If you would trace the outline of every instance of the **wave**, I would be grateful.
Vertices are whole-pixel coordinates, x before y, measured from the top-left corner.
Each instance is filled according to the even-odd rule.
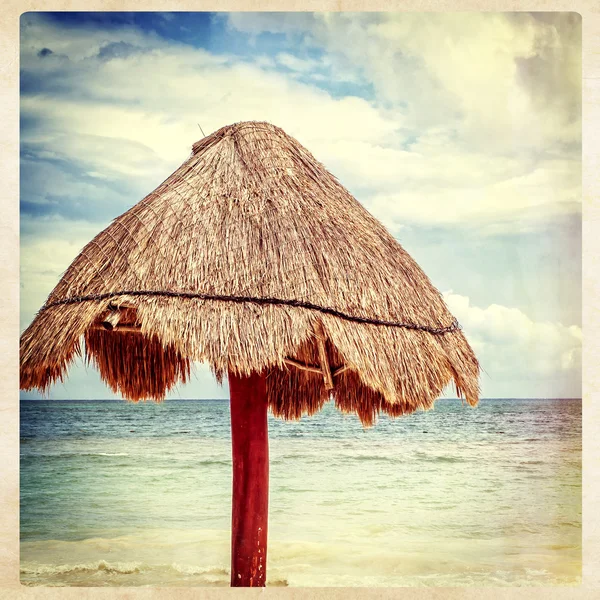
[[[402,462],[402,456],[386,456],[382,455],[380,456],[373,454],[344,454],[343,457],[343,462],[349,461],[364,462]],[[341,463],[342,461],[338,460],[337,462]]]
[[[183,464],[177,465],[177,469],[186,470],[195,470],[201,466],[212,466],[216,465],[225,466],[231,467],[232,463],[231,459],[197,459],[182,459],[181,462],[184,463],[184,460],[190,464]]]
[[[229,568],[216,566],[201,567],[192,565],[180,565],[176,563],[171,564],[171,568],[180,573],[188,575],[203,575],[207,574],[212,575],[222,575],[229,576],[230,570]]]
[[[96,453],[83,453],[84,455],[91,456],[129,456],[129,453],[118,453],[120,452],[114,453],[103,452],[100,452]]]
[[[126,563],[120,562],[110,563],[104,560],[92,563],[52,565],[44,564],[33,566],[22,566],[20,570],[21,575],[38,576],[67,576],[71,574],[88,573],[100,573],[128,575],[152,571],[167,571],[171,570],[184,575],[214,575],[229,576],[229,569],[225,567],[215,566],[202,567],[193,565],[182,565],[175,563],[168,565],[150,565],[138,562]]]
[[[457,463],[468,462],[467,460],[462,458],[450,456],[446,456],[438,455],[436,456],[427,454],[420,452],[416,452],[415,457],[421,461],[425,462],[442,463]]]
[[[229,586],[229,568],[216,565],[204,567],[174,563],[167,565],[146,565],[139,563],[109,563],[102,560],[96,563],[68,565],[42,565],[21,568],[21,584],[28,586],[129,586],[161,586],[166,584],[170,586]],[[295,585],[305,586],[347,586],[424,587],[453,587],[496,586],[501,587],[550,585],[555,586],[573,586],[581,584],[581,574],[557,574],[542,568],[503,569],[492,571],[475,569],[461,572],[433,572],[426,574],[383,573],[377,581],[366,574],[364,579],[354,573],[333,572],[325,581],[323,572],[319,570],[311,577],[316,565],[304,565],[294,564],[287,567],[297,571]],[[267,587],[289,586],[291,581],[280,573],[274,573],[273,577],[267,580]]]
[[[361,462],[383,462],[397,464],[410,462],[411,456],[406,456],[401,454],[383,455],[378,455],[375,453],[366,454],[346,453],[340,453],[339,455],[328,459],[332,464],[346,464],[350,461]],[[418,462],[451,463],[457,463],[468,462],[466,459],[453,456],[433,455],[418,451],[413,454],[412,458]],[[314,462],[322,462],[322,458],[316,458]],[[297,454],[296,456],[290,456],[290,458],[298,458]],[[305,462],[312,462],[314,461],[308,460]]]
[[[21,576],[21,583],[28,586],[45,585],[60,585],[65,586],[81,584],[81,575],[85,577],[86,585],[97,585],[100,577],[107,575],[108,579],[102,579],[102,585],[131,585],[132,581],[129,577],[121,584],[119,576],[137,575],[134,585],[160,585],[166,581],[172,581],[174,576],[184,576],[179,579],[183,582],[192,578],[193,584],[225,586],[229,584],[230,568],[216,565],[203,567],[176,563],[151,565],[137,562],[133,563],[118,562],[110,563],[104,560],[96,562],[76,564],[22,566],[20,570]],[[286,578],[277,577],[267,581],[267,586],[289,586]]]
[[[97,562],[71,565],[47,565],[43,564],[32,567],[21,567],[20,572],[23,575],[30,575],[39,576],[44,575],[48,576],[59,575],[67,575],[73,573],[81,573],[102,572],[114,574],[131,574],[141,572],[143,565],[140,563],[109,563],[103,560]]]
[[[130,456],[130,453],[118,452],[67,452],[63,453],[32,454],[21,458],[23,459],[29,459],[37,461],[44,460],[51,460],[69,458],[74,458],[87,456],[88,457],[119,457]]]

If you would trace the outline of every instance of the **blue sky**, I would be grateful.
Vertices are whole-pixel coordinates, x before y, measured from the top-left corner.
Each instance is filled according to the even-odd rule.
[[[25,13],[21,18],[21,329],[25,328],[79,250],[114,218],[144,197],[186,159],[195,140],[223,126],[240,120],[266,120],[280,126],[306,146],[395,236],[424,269],[462,325],[482,363],[484,397],[572,397],[581,395],[581,26],[575,13],[337,13]],[[68,381],[50,390],[55,398],[113,397],[94,372],[76,364]],[[226,397],[204,366],[197,366],[195,380],[174,392],[173,397]]]

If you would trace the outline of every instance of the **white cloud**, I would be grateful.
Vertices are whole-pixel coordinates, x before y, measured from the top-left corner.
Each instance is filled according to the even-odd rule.
[[[164,51],[156,51],[108,62],[90,60],[84,70],[78,70],[69,83],[73,93],[59,102],[53,101],[44,93],[22,97],[22,113],[44,119],[44,127],[55,132],[68,132],[69,136],[96,136],[97,142],[91,139],[85,153],[87,157],[114,155],[111,149],[99,146],[101,137],[144,146],[147,153],[153,153],[170,162],[183,160],[199,136],[198,122],[207,134],[226,124],[243,120],[268,120],[282,127],[308,145],[319,140],[360,140],[372,143],[381,143],[392,136],[400,123],[362,99],[354,97],[335,99],[320,89],[296,82],[279,73],[265,71],[254,65],[238,63],[226,64],[199,50],[176,46]],[[60,144],[62,140],[49,138],[47,134],[43,141]],[[119,156],[118,162],[125,168],[126,158]],[[85,102],[79,98],[80,93],[87,96]]]
[[[312,71],[320,66],[318,62],[313,60],[300,58],[288,53],[279,53],[276,58],[278,63],[294,71],[299,71],[303,73],[307,73]]]
[[[548,397],[565,396],[577,397],[581,395],[581,358],[582,332],[580,327],[558,323],[534,321],[519,309],[493,304],[485,308],[472,306],[468,297],[450,292],[444,292],[444,298],[450,310],[459,321],[484,370],[482,380],[484,398],[487,390],[500,390],[505,382],[521,382],[524,387],[537,390],[537,395],[544,395]],[[515,390],[517,394],[527,396],[527,391]]]
[[[284,14],[228,15],[229,26],[256,35],[264,31],[303,36],[317,48],[324,48],[333,71],[352,63],[375,88],[380,105],[395,106],[402,134],[386,141],[330,139],[315,142],[314,150],[348,187],[361,193],[360,199],[393,230],[399,229],[405,221],[447,223],[469,220],[506,223],[506,218],[534,208],[553,214],[579,213],[581,193],[581,102],[579,16],[569,13],[550,15],[475,13],[317,13],[295,20]],[[535,230],[535,220],[529,218],[525,227]]]
[[[255,35],[263,31],[303,35],[317,47],[325,47],[331,59],[341,66],[352,64],[374,85],[380,97],[390,103],[404,105],[408,121],[419,131],[433,127],[446,126],[463,141],[483,151],[546,150],[559,144],[580,142],[581,70],[580,22],[576,13],[559,13],[545,19],[532,14],[480,13],[315,13],[296,20],[285,14],[258,14],[248,18],[242,14],[231,13],[228,17],[229,26]]]
[[[577,141],[577,117],[568,125],[568,117],[578,107],[578,27],[568,27],[569,15],[545,16],[495,14],[323,13],[230,13],[228,25],[244,32],[293,32],[300,44],[312,43],[324,52],[319,61],[280,51],[275,58],[307,73],[319,62],[336,74],[350,65],[375,85],[378,103],[348,96],[339,98],[273,70],[274,58],[259,54],[254,65],[219,56],[127,27],[104,29],[62,27],[34,17],[23,32],[22,65],[24,72],[51,84],[51,91],[26,94],[22,99],[22,115],[40,120],[37,128],[26,130],[22,141],[40,145],[39,156],[83,162],[92,179],[129,177],[145,185],[156,184],[156,173],[166,175],[188,155],[192,143],[199,137],[198,122],[207,133],[227,123],[249,119],[267,119],[283,127],[313,151],[365,204],[393,230],[407,222],[448,223],[473,219],[493,223],[532,208],[560,214],[579,211],[580,159],[561,148],[565,141]],[[108,47],[125,47],[137,50],[98,56]],[[51,48],[52,54],[39,58],[41,48]]]
[[[73,109],[74,117],[115,119],[114,127],[104,127],[102,132],[92,124],[88,129],[91,133],[86,133],[84,127],[78,128],[75,122],[59,130],[60,116],[53,117],[55,108],[41,109],[37,107],[45,102],[37,98],[23,99],[22,109],[32,114],[43,115],[47,118],[46,125],[35,131],[25,131],[20,142],[28,145],[28,149],[34,152],[36,158],[46,159],[65,160],[72,164],[90,165],[90,177],[105,179],[113,177],[126,177],[141,179],[151,177],[157,170],[165,167],[166,159],[174,157],[154,149],[150,146],[127,136],[118,126],[126,115],[121,111],[89,107],[81,114],[77,103],[63,105],[58,114],[65,110]],[[184,159],[189,152],[180,147],[177,153]],[[52,151],[38,149],[52,147]],[[129,122],[131,128],[135,123]]]
[[[420,89],[407,90],[397,97],[384,89],[383,96],[400,101],[410,99],[406,108],[385,108],[357,97],[334,98],[322,90],[274,71],[261,59],[258,64],[239,63],[185,45],[158,43],[151,36],[123,31],[91,35],[87,51],[82,51],[87,32],[71,32],[58,47],[67,57],[69,69],[30,52],[23,57],[23,67],[40,77],[58,77],[71,91],[57,103],[43,92],[22,97],[22,112],[44,120],[34,135],[45,151],[86,162],[87,172],[130,176],[141,180],[161,171],[166,175],[184,159],[199,136],[198,122],[207,133],[225,124],[242,120],[268,120],[283,127],[302,142],[378,216],[395,229],[404,222],[453,222],[470,218],[491,220],[529,207],[562,205],[567,210],[580,200],[580,163],[577,158],[540,156],[526,152],[536,128],[525,129],[513,140],[516,152],[497,154],[498,136],[509,128],[505,116],[507,93],[497,87],[513,85],[514,56],[528,54],[535,32],[531,27],[521,34],[504,18],[476,16],[468,26],[462,21],[392,15],[384,22],[370,24],[366,29],[373,37],[367,52],[354,16],[324,19],[312,33],[337,49],[336,42],[348,28],[356,38],[352,52],[365,52],[361,65],[374,52],[379,52],[378,62],[372,55],[368,70],[377,86],[378,71],[395,68],[397,48],[425,62],[420,78],[435,76],[445,92],[433,99],[443,104],[446,92],[462,93],[461,105],[478,132],[489,136],[489,152],[473,141],[472,147],[464,146],[469,124],[457,138],[455,119],[443,124],[430,122],[417,136],[409,137],[414,110],[420,109]],[[104,61],[94,56],[107,40],[127,39],[145,51]],[[297,70],[309,73],[317,62],[280,52],[276,59]],[[36,30],[36,46],[56,44],[61,37],[53,28]],[[483,58],[494,60],[487,68],[479,59],[466,63],[472,48],[481,48]],[[441,38],[449,48],[447,54],[437,52],[431,40]],[[452,61],[463,66],[459,78],[454,71],[445,75]],[[470,33],[464,41],[460,36],[461,30]],[[544,119],[556,124],[560,119]]]

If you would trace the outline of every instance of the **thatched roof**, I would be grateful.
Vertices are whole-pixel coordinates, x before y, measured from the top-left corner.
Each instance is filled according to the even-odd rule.
[[[79,253],[21,339],[21,388],[46,390],[54,381],[65,377],[69,362],[82,351],[112,389],[127,399],[162,399],[171,387],[189,376],[190,361],[207,361],[220,381],[230,370],[240,375],[268,370],[269,403],[274,413],[292,419],[318,410],[331,394],[340,410],[357,412],[366,425],[381,411],[394,415],[430,408],[445,386],[452,382],[471,406],[477,404],[479,365],[473,352],[431,281],[400,245],[305,148],[279,128],[267,123],[247,122],[226,126],[194,144],[191,157],[154,191],[115,220]]]

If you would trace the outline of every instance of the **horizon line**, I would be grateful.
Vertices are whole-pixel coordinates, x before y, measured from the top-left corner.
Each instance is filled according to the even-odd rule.
[[[166,402],[181,401],[229,401],[231,398],[168,398],[160,401],[150,400],[141,400],[134,402],[119,398],[19,398],[19,401],[25,401],[72,402],[83,402],[88,401],[93,402],[102,401],[121,402],[133,404],[146,404],[150,403],[161,404]],[[483,397],[478,400],[487,400],[582,400],[582,397],[575,396],[561,397],[554,397],[534,396],[520,397],[503,396],[499,397]],[[462,398],[438,398],[435,402],[442,400],[451,400],[460,401]]]

